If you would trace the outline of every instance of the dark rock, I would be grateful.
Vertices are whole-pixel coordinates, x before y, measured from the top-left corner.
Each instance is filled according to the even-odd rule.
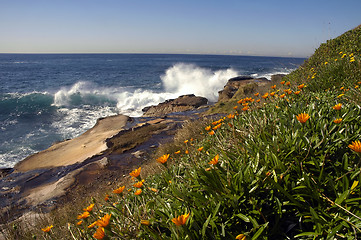
[[[2,178],[6,176],[12,172],[13,170],[13,168],[1,168],[0,171],[0,178]]]
[[[218,100],[219,102],[226,101],[227,101],[232,98],[241,87],[244,86],[254,83],[259,83],[268,82],[270,81],[266,78],[255,78],[248,76],[240,76],[229,79],[227,83],[224,87],[224,89],[218,92],[219,95]]]
[[[287,76],[284,74],[276,74],[271,76],[271,80],[272,82],[277,81],[281,81],[284,76]]]
[[[144,112],[143,116],[145,117],[149,117],[162,116],[171,113],[176,112],[180,112],[197,109],[201,106],[206,105],[208,102],[207,98],[195,96],[194,94],[189,94],[191,95],[184,95],[179,97],[175,99],[171,99],[167,100],[166,101],[155,106],[151,106],[143,108],[142,111]]]

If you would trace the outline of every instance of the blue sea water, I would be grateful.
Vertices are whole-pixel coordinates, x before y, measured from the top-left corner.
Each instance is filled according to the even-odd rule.
[[[219,90],[222,90],[228,79],[240,75],[249,75],[255,77],[266,77],[270,79],[271,74],[282,73],[288,73],[297,68],[305,59],[295,58],[201,55],[142,54],[0,54],[0,167],[12,167],[15,163],[36,152],[46,149],[55,142],[76,137],[92,127],[98,118],[114,115],[121,113],[131,116],[140,116],[144,107],[156,104],[168,99],[191,93],[208,98],[212,102],[217,100]]]

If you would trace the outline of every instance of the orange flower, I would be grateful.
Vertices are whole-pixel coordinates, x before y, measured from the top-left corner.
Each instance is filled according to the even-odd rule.
[[[199,148],[198,147],[198,151],[202,151],[204,147],[203,146]]]
[[[300,91],[295,91],[294,93],[295,95],[299,95],[300,93]]]
[[[133,185],[133,186],[137,188],[141,188],[143,186],[143,182],[146,180],[142,179],[144,180],[138,182]]]
[[[260,99],[257,99],[256,102],[260,102]]]
[[[187,150],[186,149],[185,154],[189,154],[189,151]]]
[[[276,85],[271,86],[272,89],[275,89],[276,87]]]
[[[175,154],[180,154],[182,152],[179,150],[175,152],[173,153]]]
[[[133,170],[130,174],[131,176],[136,178],[140,175],[141,169],[141,167],[140,167],[137,169]]]
[[[239,240],[246,240],[246,236],[244,234],[240,234],[236,236],[236,239]]]
[[[303,89],[305,86],[305,84],[302,84],[298,86],[298,89]]]
[[[278,97],[283,98],[287,95],[283,94]]]
[[[249,108],[249,106],[246,106],[242,108],[242,111],[247,111]]]
[[[53,228],[53,225],[49,225],[51,226],[48,226],[44,228],[40,229],[44,232],[48,232],[52,229],[50,228]]]
[[[111,214],[107,214],[105,215],[100,219],[96,222],[96,226],[97,225],[100,227],[107,227],[109,224],[111,216]]]
[[[84,209],[83,210],[87,212],[91,212],[94,206],[94,204],[90,204],[89,206]]]
[[[81,220],[75,224],[79,225],[78,226],[82,224],[84,222]]]
[[[230,120],[231,119],[235,118],[235,115],[234,114],[230,114],[227,116]]]
[[[210,135],[214,135],[215,133],[213,130],[207,133]]]
[[[189,141],[190,140],[185,140],[184,142],[186,145]]]
[[[168,154],[166,154],[162,156],[155,160],[158,162],[163,164],[166,163],[170,155]]]
[[[219,155],[217,154],[209,163],[209,164],[214,165],[216,165],[217,164],[219,159]]]
[[[137,191],[133,194],[137,195],[140,195],[142,193],[142,189],[140,189],[136,190]]]
[[[189,217],[190,213],[186,214],[184,214],[175,218],[172,219],[172,222],[176,224],[178,226],[184,225]]]
[[[259,96],[259,93],[255,93],[254,96],[257,96],[255,97]]]
[[[126,186],[123,186],[118,188],[114,190],[113,189],[113,193],[118,194],[120,194],[124,191],[125,187]]]
[[[354,151],[358,153],[361,153],[361,142],[359,141],[355,141],[347,147],[349,147],[350,148]]]
[[[106,196],[104,198],[105,201],[108,201],[109,199],[109,195],[107,193]]]
[[[337,118],[339,119],[335,119],[333,122],[337,124],[342,122],[342,118]]]
[[[261,97],[265,99],[267,98],[269,94],[267,93],[266,93]]]
[[[96,226],[97,225],[97,221],[94,222],[88,226],[88,228],[92,228]]]
[[[290,84],[289,80],[288,82],[285,83],[286,86],[289,86]]]
[[[89,217],[90,215],[90,213],[88,212],[82,212],[84,213],[79,215],[78,214],[77,219],[84,219]]]
[[[285,85],[285,81],[284,81],[279,82],[283,85],[284,83]]]
[[[141,224],[147,226],[151,225],[150,224],[150,221],[148,220],[141,220]]]
[[[148,189],[154,192],[158,192],[158,190],[154,188],[150,188]]]
[[[305,113],[302,113],[296,116],[296,117],[299,122],[303,124],[303,123],[308,122],[306,121],[310,118],[309,114]]]
[[[208,131],[211,129],[211,126],[207,126],[206,128],[205,126],[205,130]]]
[[[333,107],[334,110],[341,110],[342,106],[342,105],[343,104],[339,103],[334,106]]]
[[[236,110],[238,107],[239,106],[235,106],[232,108]]]
[[[104,238],[105,236],[104,228],[103,227],[99,227],[94,234],[93,237],[99,240]]]
[[[273,97],[275,94],[275,92],[271,92],[270,95],[271,96]]]

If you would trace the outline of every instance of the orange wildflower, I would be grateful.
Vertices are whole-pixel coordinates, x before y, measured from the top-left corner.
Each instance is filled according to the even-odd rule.
[[[105,201],[108,201],[109,199],[109,195],[107,193],[104,198]]]
[[[148,220],[141,220],[141,224],[147,226],[151,225],[150,224],[150,221]]]
[[[133,194],[137,195],[140,195],[142,193],[142,189],[140,189],[136,190],[137,191]]]
[[[143,186],[143,182],[146,180],[142,179],[144,180],[138,182],[133,185],[133,186],[137,188],[141,188]]]
[[[100,219],[96,222],[96,226],[97,225],[100,227],[107,227],[109,224],[111,216],[111,214],[107,214],[105,215]]]
[[[230,114],[227,116],[230,120],[231,119],[235,118],[235,115],[234,114]]]
[[[339,119],[335,119],[333,122],[337,124],[342,122],[342,118],[337,118]]]
[[[349,147],[350,148],[354,151],[358,153],[361,153],[361,142],[359,141],[355,141],[347,147]]]
[[[278,97],[283,98],[287,95],[283,94]]]
[[[238,107],[239,106],[235,106],[232,108],[236,110]]]
[[[275,89],[276,87],[276,85],[271,86],[272,89]]]
[[[285,81],[284,81],[279,82],[283,85],[284,83],[285,85]]]
[[[299,95],[300,93],[300,91],[295,91],[294,93],[295,95]]]
[[[148,189],[154,192],[158,192],[158,190],[154,188],[150,188]]]
[[[240,234],[236,236],[236,239],[239,240],[246,240],[246,236],[244,234]]]
[[[260,102],[260,99],[257,99],[256,102]]]
[[[141,167],[140,167],[137,169],[133,170],[130,174],[131,176],[136,178],[140,175],[141,169]]]
[[[105,236],[104,228],[103,227],[99,227],[94,234],[93,237],[99,240],[104,238]]]
[[[78,225],[78,226],[82,224],[83,222],[81,219],[80,221],[75,224]]]
[[[89,206],[84,209],[83,210],[87,212],[91,212],[95,204],[90,204]]]
[[[214,135],[215,133],[213,130],[207,133],[210,135]]]
[[[185,140],[184,142],[186,145],[189,141],[190,140]]]
[[[289,80],[288,82],[285,83],[286,86],[289,86],[290,84]]]
[[[186,149],[185,154],[189,154],[189,151],[187,150]]]
[[[302,113],[296,116],[296,117],[299,122],[303,124],[303,123],[308,122],[306,121],[310,118],[309,114],[305,113]]]
[[[51,226],[48,226],[44,228],[40,229],[44,232],[48,232],[52,229],[50,228],[53,228],[53,225],[49,225]]]
[[[266,93],[261,97],[265,99],[267,98],[269,94],[267,93]]]
[[[198,151],[202,151],[204,147],[203,146],[199,148],[198,147]]]
[[[217,164],[219,159],[219,155],[218,154],[207,164],[216,165]]]
[[[259,97],[259,92],[257,93],[256,93],[253,95],[257,97],[258,95]]]
[[[118,188],[114,190],[113,189],[113,193],[118,194],[120,194],[124,191],[125,187],[126,186],[123,186]]]
[[[84,219],[89,217],[90,215],[90,213],[88,212],[84,212],[76,217],[78,218],[76,219]]]
[[[298,89],[303,89],[305,86],[305,84],[302,84],[298,86]]]
[[[157,159],[155,160],[158,162],[163,164],[166,163],[170,155],[168,154],[164,154],[164,155],[160,157]]]
[[[176,224],[178,226],[184,225],[189,217],[190,213],[186,214],[184,214],[175,218],[172,219],[172,222]]]
[[[270,95],[271,96],[273,97],[275,94],[275,92],[271,92]]]
[[[175,154],[180,154],[182,152],[179,150],[175,152],[173,153]]]
[[[247,111],[249,108],[249,106],[246,106],[242,108],[242,111]]]
[[[88,228],[92,228],[96,226],[97,225],[97,221],[94,222],[88,226]]]
[[[211,126],[207,126],[206,128],[205,126],[205,130],[208,131],[211,129]]]
[[[342,106],[342,105],[343,104],[339,103],[334,106],[333,107],[334,110],[341,110]]]

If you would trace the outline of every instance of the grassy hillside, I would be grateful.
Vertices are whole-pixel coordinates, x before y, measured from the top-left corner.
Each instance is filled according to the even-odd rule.
[[[361,82],[361,28],[358,27],[320,46],[304,65],[277,84],[270,87],[266,93],[256,94],[240,99],[226,117],[215,119],[181,130],[175,138],[175,142],[165,146],[157,152],[155,159],[164,171],[147,177],[141,168],[132,171],[133,184],[125,186],[121,185],[103,199],[92,199],[66,227],[56,225],[52,228],[34,231],[35,235],[49,239],[229,239],[354,239],[361,237],[361,194],[360,190],[361,130],[360,86]]]

